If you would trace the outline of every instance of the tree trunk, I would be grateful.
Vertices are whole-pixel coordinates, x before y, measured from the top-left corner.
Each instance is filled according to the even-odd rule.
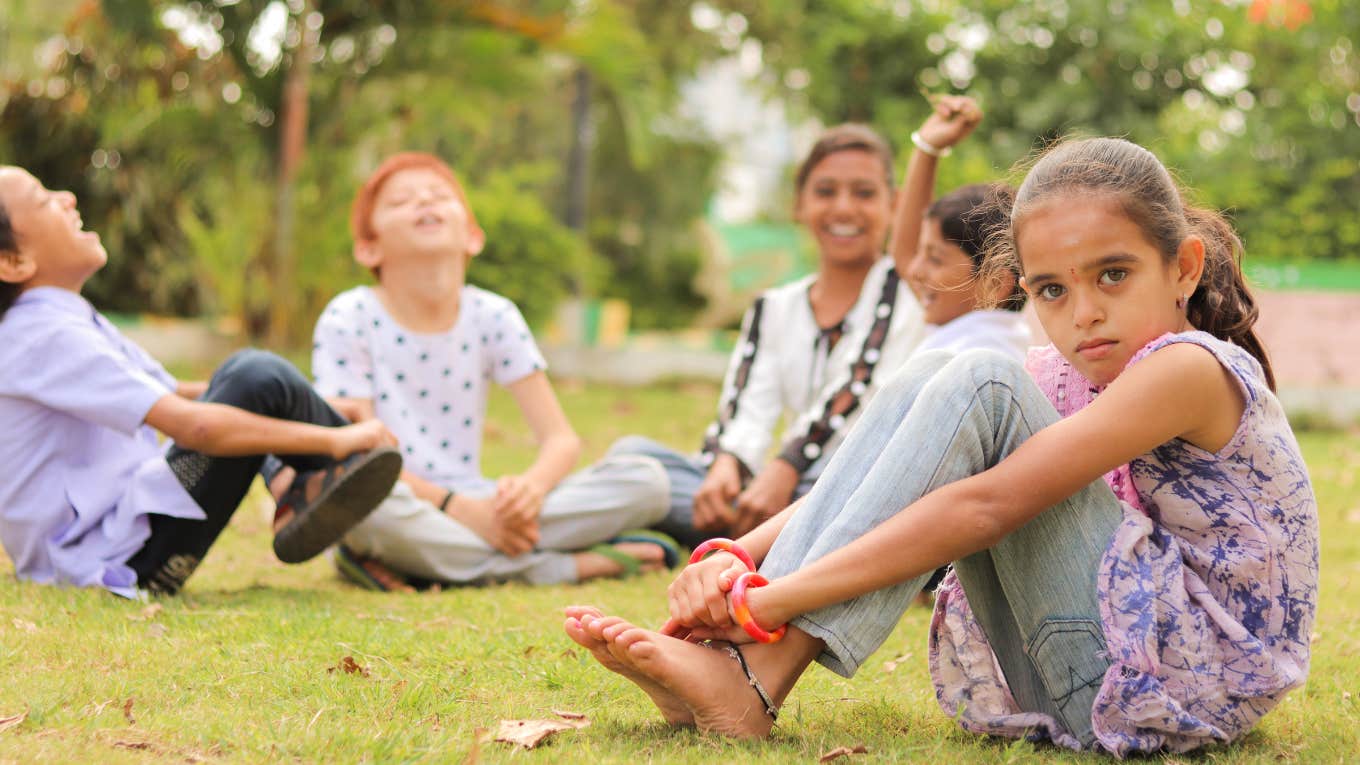
[[[306,20],[312,9],[312,2],[304,2],[302,12],[292,20],[300,26],[300,42],[285,62],[284,85],[280,102],[278,171],[276,181],[272,279],[268,339],[270,347],[287,348],[296,338],[290,330],[289,319],[297,313],[299,307],[296,297],[296,254],[294,246],[295,206],[294,186],[297,172],[304,158],[308,126],[308,97],[310,74],[315,49],[321,31],[309,29]]]
[[[591,120],[591,76],[588,70],[582,67],[576,71],[575,78],[576,91],[572,104],[572,136],[567,165],[567,194],[564,223],[570,228],[578,232],[583,232],[586,224],[590,148],[594,138]]]
[[[584,235],[588,211],[589,173],[590,149],[595,138],[591,118],[591,74],[583,65],[577,69],[575,76],[576,89],[572,104],[572,136],[567,162],[567,189],[564,222],[570,229]],[[570,274],[572,293],[580,294],[579,279]]]

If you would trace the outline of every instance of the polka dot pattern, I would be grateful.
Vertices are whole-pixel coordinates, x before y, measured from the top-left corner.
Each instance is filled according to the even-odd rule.
[[[387,312],[370,287],[359,287],[338,295],[325,310],[316,327],[313,348],[313,365],[317,389],[324,394],[373,400],[376,413],[400,439],[408,468],[429,480],[446,485],[469,486],[486,481],[480,474],[480,455],[487,396],[491,384],[508,385],[547,366],[519,310],[505,298],[469,285],[462,290],[458,321],[445,333],[418,333],[402,328]]]

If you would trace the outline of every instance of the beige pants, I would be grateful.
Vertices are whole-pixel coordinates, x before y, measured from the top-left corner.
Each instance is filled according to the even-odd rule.
[[[534,551],[514,557],[505,556],[468,528],[418,496],[404,483],[399,482],[386,500],[344,538],[344,545],[361,556],[375,558],[402,574],[445,583],[470,584],[517,580],[533,584],[576,582],[576,568],[571,553],[610,539],[625,530],[648,527],[665,517],[669,503],[669,482],[666,471],[657,460],[647,457],[629,455],[606,458],[564,480],[546,496],[540,518],[540,543]]]

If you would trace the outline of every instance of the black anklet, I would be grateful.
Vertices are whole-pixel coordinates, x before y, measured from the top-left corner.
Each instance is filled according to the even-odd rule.
[[[778,720],[778,709],[771,698],[751,669],[739,648],[734,645],[729,644],[726,649],[730,656],[738,662],[747,679],[749,684],[757,693],[765,706],[765,711],[774,722]]]

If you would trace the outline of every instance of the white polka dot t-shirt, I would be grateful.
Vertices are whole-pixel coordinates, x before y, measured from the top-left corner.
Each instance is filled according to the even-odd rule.
[[[314,334],[312,369],[317,390],[323,395],[372,400],[376,413],[400,440],[406,469],[432,482],[462,491],[485,490],[491,483],[480,473],[480,453],[489,381],[505,387],[547,366],[521,313],[509,299],[473,286],[463,286],[458,320],[448,332],[419,334],[400,325],[389,315],[372,288],[363,285],[340,294],[329,303],[319,319]]]

